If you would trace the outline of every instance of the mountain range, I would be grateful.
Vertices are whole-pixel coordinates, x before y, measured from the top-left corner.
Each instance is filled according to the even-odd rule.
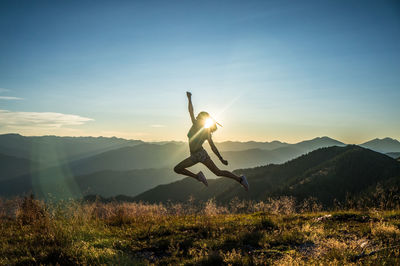
[[[310,197],[314,197],[327,206],[332,205],[334,200],[344,201],[347,194],[354,195],[360,195],[367,192],[376,186],[379,181],[383,184],[394,183],[400,184],[400,163],[392,158],[377,152],[354,145],[350,145],[343,147],[337,146],[319,149],[280,165],[273,164],[249,169],[241,169],[234,172],[238,174],[245,174],[251,187],[248,193],[237,182],[227,178],[219,178],[215,180],[209,180],[209,188],[190,177],[170,184],[158,186],[133,198],[133,200],[150,202],[185,201],[191,196],[200,200],[206,200],[214,197],[218,202],[227,202],[235,198],[253,200],[265,200],[269,197],[288,196],[293,196],[301,200]]]
[[[135,196],[159,185],[185,178],[176,174],[171,170],[173,166],[189,155],[187,142],[168,142],[148,143],[138,140],[128,140],[116,138],[68,137],[45,136],[41,137],[27,137],[16,134],[0,135],[0,196],[11,196],[26,193],[31,191],[46,198],[49,193],[61,197],[72,197],[77,198],[90,194],[97,194],[107,197],[123,194],[129,196]],[[227,167],[220,164],[218,159],[211,152],[207,144],[205,146],[210,155],[221,168],[233,170],[275,164],[281,164],[322,147],[345,146],[342,142],[326,137],[322,137],[293,144],[276,141],[270,142],[237,142],[227,141],[216,144],[223,156],[230,163]],[[396,150],[397,140],[387,138],[382,140],[376,139],[361,145],[382,152]],[[195,172],[202,170],[210,180],[217,177],[200,164],[190,169]],[[389,152],[387,155],[395,158],[400,150],[396,152]]]
[[[179,162],[189,156],[188,144],[182,143],[176,143],[154,144],[144,143],[131,147],[125,147],[104,152],[88,158],[72,162],[69,167],[77,174],[84,174],[107,169],[112,170],[124,170],[154,168],[162,168],[167,167],[171,168]],[[307,141],[300,142],[296,144],[288,144],[284,147],[277,148],[272,150],[266,150],[258,148],[235,151],[229,151],[221,152],[223,156],[229,163],[228,167],[220,165],[225,168],[232,170],[239,168],[245,168],[265,165],[271,163],[282,163],[289,160],[320,147],[327,147],[336,145],[343,146],[345,144],[327,137],[322,137]],[[206,143],[205,148],[218,165],[219,161]],[[202,169],[195,166],[196,170]]]
[[[139,169],[124,171],[120,171],[106,170],[84,175],[75,176],[61,168],[52,168],[46,172],[40,172],[0,181],[0,195],[8,197],[10,196],[21,195],[32,192],[39,198],[81,198],[87,195],[95,194],[105,197],[113,197],[118,195],[135,196],[142,192],[161,184],[166,184],[183,178],[169,169]]]
[[[366,142],[359,145],[361,146],[378,152],[385,153],[400,152],[400,143],[398,140],[386,137],[388,138],[386,138],[381,139],[377,138]]]
[[[64,198],[78,198],[91,193],[103,196],[112,196],[120,194],[134,196],[158,185],[184,178],[183,176],[177,175],[171,170],[175,164],[187,157],[189,153],[187,144],[175,142],[161,144],[141,143],[131,146],[119,147],[114,149],[101,152],[92,156],[63,163],[45,168],[33,167],[13,167],[19,171],[14,174],[12,179],[5,178],[10,174],[4,173],[4,182],[0,182],[0,195],[9,196],[21,194],[32,191],[39,196],[47,198],[49,194]],[[224,156],[230,163],[230,169],[251,167],[274,163],[281,163],[305,153],[317,147],[321,147],[345,144],[329,138],[324,137],[295,144],[291,144],[272,150],[253,149],[240,151],[223,152]],[[191,169],[195,172],[201,170],[208,176],[215,178],[217,177],[202,165],[197,165]],[[139,169],[142,176],[149,178],[150,182],[136,182],[134,178],[142,180],[137,174]],[[39,163],[22,158],[27,166],[37,165]],[[220,162],[209,152],[215,161]],[[114,184],[107,188],[107,184]],[[163,169],[158,172],[154,169]]]
[[[0,181],[14,178],[29,172],[32,170],[36,170],[38,168],[38,164],[30,160],[24,158],[20,158],[13,156],[2,154],[0,152]]]
[[[390,152],[385,154],[395,159],[400,158],[400,152]]]
[[[82,158],[87,157],[109,150],[127,146],[133,146],[144,142],[137,140],[128,140],[119,138],[91,137],[70,137],[48,136],[35,136],[29,137],[16,134],[4,134],[0,136],[0,153],[8,155],[31,160],[41,164],[42,167],[46,167],[63,163],[73,160],[77,160]]]

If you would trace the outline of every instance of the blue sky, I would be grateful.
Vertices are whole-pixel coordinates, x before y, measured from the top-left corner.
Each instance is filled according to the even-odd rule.
[[[372,138],[387,136],[400,139],[400,23],[400,5],[398,1],[0,1],[0,8],[0,133],[17,132],[26,135],[98,135],[150,140],[185,140],[190,121],[187,112],[185,90],[192,90],[196,111],[207,110],[225,126],[215,133],[216,140],[253,140],[270,141],[275,139],[290,142],[326,135],[350,143],[359,143]]]

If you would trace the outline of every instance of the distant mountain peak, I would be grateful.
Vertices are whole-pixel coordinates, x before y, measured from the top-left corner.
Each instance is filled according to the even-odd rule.
[[[321,137],[317,137],[312,140],[324,140],[338,142],[341,142],[337,140],[329,137],[327,136],[323,136]]]
[[[381,139],[377,138],[374,139],[361,144],[360,145],[360,146],[373,150],[380,152],[386,153],[393,152],[400,152],[400,143],[397,139],[389,138],[391,137],[386,137]]]
[[[384,137],[386,138],[376,138],[371,140],[364,143],[362,144],[364,144],[372,142],[379,142],[386,141],[384,142],[388,141],[393,142],[400,143],[397,139],[392,138],[388,137]]]
[[[324,139],[335,140],[327,136],[318,137],[321,139]]]
[[[4,136],[15,137],[21,137],[23,136],[17,133],[7,133],[5,134],[0,134],[0,136]]]
[[[274,140],[269,143],[284,143],[286,142],[277,141],[279,140]]]
[[[329,144],[341,145],[345,145],[345,144],[337,140],[331,138],[327,136],[321,136],[323,137],[318,137],[308,140],[302,141],[296,144],[298,145],[312,143],[314,142],[315,143],[325,142]]]
[[[400,143],[397,139],[395,139],[388,137],[386,137],[381,140],[383,141],[388,141],[398,143]]]

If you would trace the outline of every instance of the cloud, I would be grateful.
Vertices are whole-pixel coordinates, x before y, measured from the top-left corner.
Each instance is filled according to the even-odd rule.
[[[0,100],[23,100],[23,98],[8,96],[0,96]]]
[[[89,121],[93,121],[93,119],[79,116],[77,115],[66,114],[50,112],[14,112],[6,110],[0,110],[0,122],[1,126],[12,128],[42,127],[43,128],[59,128],[64,126],[68,126],[81,125]]]
[[[156,128],[162,128],[167,126],[159,124],[158,124],[155,124],[151,125],[151,127]]]
[[[23,100],[23,98],[11,96],[0,96],[0,100]],[[11,91],[9,89],[1,88],[0,89],[0,93],[7,92]]]

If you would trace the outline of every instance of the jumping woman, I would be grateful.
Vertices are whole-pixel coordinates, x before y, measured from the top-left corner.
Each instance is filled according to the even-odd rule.
[[[187,135],[189,139],[190,156],[175,166],[174,171],[179,174],[192,177],[208,186],[208,181],[201,170],[197,175],[186,169],[200,162],[202,163],[216,175],[231,178],[239,182],[248,192],[249,185],[245,176],[244,175],[238,176],[228,171],[219,169],[211,159],[204,148],[202,146],[206,139],[207,140],[212,150],[224,165],[228,165],[228,162],[221,156],[212,139],[212,133],[217,130],[217,123],[208,113],[203,111],[198,114],[195,119],[194,111],[191,99],[191,93],[187,91],[187,95],[189,103],[189,111],[192,125]]]

